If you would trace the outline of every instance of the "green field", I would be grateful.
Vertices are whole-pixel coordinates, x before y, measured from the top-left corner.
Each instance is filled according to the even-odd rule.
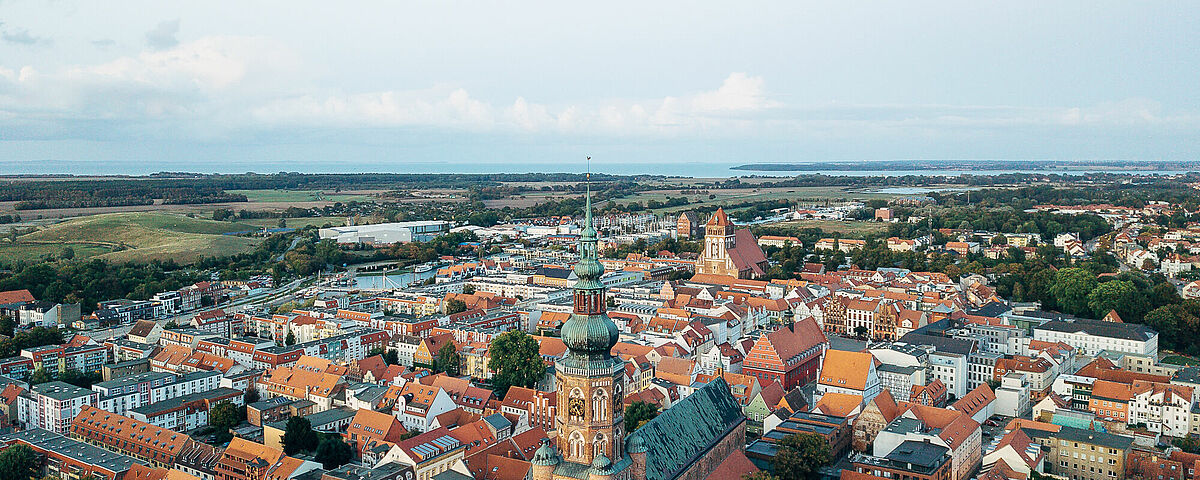
[[[889,224],[881,222],[859,221],[841,221],[812,219],[814,220],[797,220],[765,225],[772,228],[793,229],[797,231],[809,228],[819,228],[828,233],[839,233],[846,237],[862,237],[868,235],[886,233]]]
[[[24,243],[12,244],[5,241],[0,244],[0,264],[7,265],[18,262],[34,262],[46,259],[56,259],[61,253],[65,246],[70,246],[74,253],[74,259],[84,259],[113,252],[112,248],[107,246],[86,244],[59,244],[55,243],[35,244]]]
[[[228,193],[245,195],[249,202],[334,202],[364,201],[371,198],[365,195],[355,194],[327,193],[319,190],[268,190],[227,190]]]
[[[118,261],[143,261],[172,259],[181,263],[191,262],[202,256],[222,256],[251,251],[260,239],[223,235],[224,233],[257,230],[255,226],[243,223],[220,222],[158,212],[106,214],[77,218],[48,226],[20,237],[17,245],[5,244],[15,255],[21,250],[32,252],[24,255],[41,256],[37,252],[49,247],[56,253],[65,245],[72,245],[78,255],[80,246],[102,258]]]

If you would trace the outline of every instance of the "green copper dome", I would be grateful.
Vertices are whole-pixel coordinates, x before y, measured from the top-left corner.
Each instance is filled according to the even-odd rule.
[[[546,466],[559,464],[558,455],[548,440],[543,440],[542,444],[535,452],[531,462],[534,465]]]
[[[602,454],[598,454],[594,458],[591,464],[591,468],[590,473],[598,475],[610,475],[613,473],[611,460],[606,456]]]
[[[564,343],[572,353],[591,356],[597,354],[607,356],[611,349],[619,340],[619,332],[615,324],[605,315],[586,315],[572,314],[570,318],[564,323],[561,329],[561,337]]]
[[[647,448],[641,435],[634,433],[628,437],[626,444],[626,451],[630,453],[643,453],[647,451]]]
[[[597,235],[592,223],[590,192],[589,186],[585,206],[584,228],[579,247],[580,261],[573,267],[578,279],[574,287],[575,308],[569,319],[561,326],[561,337],[573,356],[595,360],[610,358],[611,348],[618,342],[619,332],[616,326],[604,312],[603,296],[604,286],[599,280],[605,269],[599,261],[597,253]]]

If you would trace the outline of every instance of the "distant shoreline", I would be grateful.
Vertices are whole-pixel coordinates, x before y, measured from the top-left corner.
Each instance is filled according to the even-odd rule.
[[[1135,172],[1200,170],[1200,162],[1184,161],[1093,161],[1085,162],[1049,161],[982,160],[948,161],[880,161],[807,163],[752,163],[733,166],[731,170],[773,172],[866,171],[948,171],[963,170],[990,171],[1014,169],[1024,171],[1069,172],[1090,171],[1094,170]]]

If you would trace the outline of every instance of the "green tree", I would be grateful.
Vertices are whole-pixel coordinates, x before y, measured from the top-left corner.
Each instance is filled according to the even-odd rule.
[[[243,397],[244,403],[248,405],[254,403],[258,402],[260,399],[260,395],[258,391],[254,386],[249,386],[246,390]]]
[[[1082,316],[1088,316],[1091,312],[1088,302],[1088,296],[1097,285],[1097,281],[1094,275],[1087,270],[1080,268],[1064,268],[1055,273],[1053,282],[1050,287],[1050,293],[1054,298],[1057,305],[1062,312]]]
[[[83,388],[90,389],[93,384],[102,381],[102,377],[99,372],[84,373],[73,369],[68,369],[58,374],[58,380],[63,382]]]
[[[818,469],[829,464],[831,457],[830,446],[821,436],[813,434],[801,433],[785,437],[780,443],[775,457],[772,462],[774,473],[782,480],[814,480],[819,477]]]
[[[312,429],[311,424],[307,419],[297,416],[292,416],[287,422],[282,440],[284,453],[290,455],[294,455],[303,452],[312,452],[318,447],[319,439],[316,432]]]
[[[744,474],[741,478],[743,480],[780,480],[779,478],[767,472],[761,470],[751,473]]]
[[[1164,305],[1147,313],[1144,318],[1144,323],[1158,332],[1161,343],[1161,347],[1194,355],[1200,354],[1200,348],[1194,340],[1200,335],[1200,301],[1189,299],[1177,304]]]
[[[453,314],[460,313],[467,310],[467,306],[462,300],[456,299],[452,299],[447,301],[445,307],[445,314]]]
[[[1088,295],[1088,304],[1095,318],[1101,318],[1114,310],[1121,316],[1124,321],[1135,323],[1141,323],[1144,316],[1150,308],[1148,297],[1135,286],[1133,282],[1122,280],[1112,280],[1098,284]]]
[[[460,374],[461,366],[461,357],[457,351],[456,347],[453,342],[447,342],[438,350],[434,360],[435,364],[435,371],[444,372],[449,375],[456,376]]]
[[[244,411],[229,401],[224,401],[212,407],[209,412],[209,425],[215,429],[218,443],[222,443],[229,440],[232,436],[230,430],[239,424],[244,416]]]
[[[296,339],[294,334],[290,329],[285,339],[285,344],[288,346],[294,345],[296,343]]]
[[[59,258],[65,260],[70,260],[75,258],[75,252],[72,247],[68,246],[64,246],[60,252]]]
[[[327,470],[332,470],[348,463],[354,458],[355,452],[354,448],[347,444],[339,438],[335,436],[326,436],[319,444],[315,453],[315,460],[321,464]]]
[[[15,322],[11,316],[4,315],[0,317],[0,335],[3,335],[7,337],[12,337],[14,333],[15,326]]]
[[[475,287],[471,285],[464,285],[462,289],[462,293],[470,295],[470,294],[474,294],[476,291]]]
[[[625,408],[625,412],[624,419],[626,432],[632,432],[657,416],[659,412],[658,407],[653,404],[639,400],[633,402]]]
[[[53,381],[53,377],[43,368],[37,368],[33,373],[30,378],[29,382],[34,385],[48,382]]]
[[[27,445],[16,443],[0,452],[0,480],[28,480],[35,474],[37,466],[37,454]]]
[[[502,398],[506,395],[508,389],[513,386],[530,388],[536,385],[546,373],[546,366],[540,354],[538,341],[521,330],[512,330],[495,337],[489,347],[488,369],[493,372],[492,385],[494,391]]]

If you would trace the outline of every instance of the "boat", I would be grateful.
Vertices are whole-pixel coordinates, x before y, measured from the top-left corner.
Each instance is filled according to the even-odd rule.
[[[422,273],[431,271],[434,267],[428,263],[423,263],[425,264],[420,264],[414,267],[414,273]]]

